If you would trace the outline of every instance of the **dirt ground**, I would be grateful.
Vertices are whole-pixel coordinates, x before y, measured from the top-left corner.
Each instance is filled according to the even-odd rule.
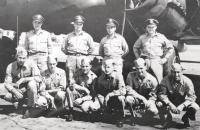
[[[130,119],[128,116],[125,120],[125,125],[121,128],[116,127],[116,125],[111,122],[112,118],[112,117],[109,116],[104,119],[100,122],[96,122],[92,123],[91,121],[86,121],[84,115],[79,113],[77,118],[77,114],[74,121],[70,122],[66,122],[64,118],[52,117],[40,117],[34,118],[22,119],[22,114],[17,114],[10,104],[9,104],[3,101],[5,100],[0,99],[1,104],[2,104],[0,108],[0,130],[119,130],[117,129],[126,130],[155,130],[160,129],[161,125],[159,125],[159,121],[157,116],[149,121],[149,122],[145,119],[140,117],[136,119],[136,125],[131,127],[130,123]],[[186,130],[200,130],[200,110],[197,114],[197,120],[191,122],[191,127],[189,128],[184,129],[182,128],[182,124],[180,120],[180,116],[175,116],[173,120],[172,128],[168,129],[171,130],[175,130],[179,129]]]

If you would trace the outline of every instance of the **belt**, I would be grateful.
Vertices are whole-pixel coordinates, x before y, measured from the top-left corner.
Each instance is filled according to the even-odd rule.
[[[66,55],[79,56],[88,56],[88,54],[78,53],[68,53],[70,52],[66,53]]]
[[[29,55],[47,55],[47,52],[28,52]]]

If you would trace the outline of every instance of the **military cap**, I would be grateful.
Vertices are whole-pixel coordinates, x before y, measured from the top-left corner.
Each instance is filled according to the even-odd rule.
[[[142,58],[138,58],[138,59],[134,61],[134,63],[135,67],[133,67],[134,69],[137,68],[145,68],[146,67],[146,63],[144,59]]]
[[[41,14],[37,14],[32,17],[33,21],[38,21],[43,23],[45,19],[44,18]]]
[[[85,18],[84,17],[80,15],[76,15],[73,19],[73,22],[72,20],[71,24],[78,23],[84,23],[85,22]]]
[[[149,25],[156,25],[156,26],[159,24],[158,20],[151,18],[149,20],[148,18],[145,22],[146,26]]]
[[[107,21],[106,26],[113,26],[118,27],[119,25],[118,21],[116,21],[116,20],[112,18],[108,18]]]

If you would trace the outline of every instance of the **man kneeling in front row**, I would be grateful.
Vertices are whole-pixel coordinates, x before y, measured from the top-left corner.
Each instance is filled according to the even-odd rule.
[[[126,101],[129,105],[132,116],[134,116],[133,109],[133,107],[139,107],[142,109],[146,110],[145,115],[152,117],[157,114],[158,114],[158,110],[155,103],[157,99],[156,92],[158,83],[156,79],[156,78],[146,71],[146,64],[144,60],[145,59],[139,58],[133,63],[135,63],[135,67],[136,71],[135,72],[131,72],[128,74],[126,82],[127,82],[127,92]],[[131,122],[133,126],[134,124],[134,118],[131,118]],[[143,108],[142,106],[143,103]]]
[[[195,120],[195,114],[199,108],[198,104],[196,102],[195,104],[196,97],[193,84],[191,80],[185,76],[183,75],[182,70],[183,70],[180,64],[176,63],[175,63],[172,65],[171,74],[167,75],[162,81],[160,85],[160,89],[158,93],[158,97],[161,102],[158,102],[157,104],[159,108],[160,106],[160,117],[164,122],[163,121],[163,126],[164,128],[169,127],[171,120],[172,122],[172,117],[171,113],[176,114],[180,114],[182,111],[186,111],[182,118],[185,127],[189,127],[190,126],[189,119],[191,120]]]
[[[8,91],[4,98],[9,101],[14,102],[22,102],[22,101],[26,96],[27,98],[27,109],[23,118],[28,118],[30,114],[29,113],[30,108],[31,108],[35,107],[35,103],[37,99],[37,87],[38,83],[40,80],[40,72],[36,65],[33,61],[27,60],[27,51],[22,48],[17,48],[17,53],[16,55],[17,61],[10,63],[7,68],[6,72],[5,83],[5,87]]]

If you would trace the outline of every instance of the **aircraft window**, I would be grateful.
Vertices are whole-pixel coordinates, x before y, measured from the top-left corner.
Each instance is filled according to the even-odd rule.
[[[7,4],[7,0],[0,0],[0,7],[5,7]]]

